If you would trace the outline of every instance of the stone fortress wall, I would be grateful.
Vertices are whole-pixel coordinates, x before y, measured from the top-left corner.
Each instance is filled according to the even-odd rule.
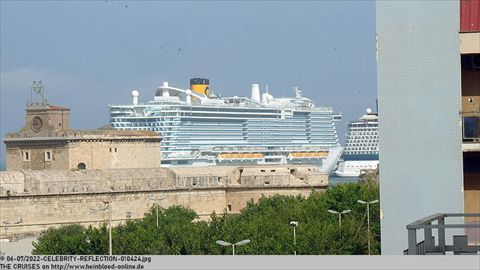
[[[66,170],[16,171],[0,172],[0,239],[14,236],[37,235],[42,231],[51,227],[56,227],[66,224],[78,223],[84,225],[98,225],[108,220],[108,211],[92,211],[106,206],[105,202],[111,201],[113,223],[123,222],[128,218],[141,218],[156,202],[151,198],[165,198],[158,203],[165,208],[174,205],[180,205],[194,209],[202,220],[208,219],[212,212],[238,213],[251,200],[256,201],[263,196],[278,194],[308,196],[312,190],[325,190],[328,186],[328,175],[319,172],[315,166],[278,165],[270,166],[237,167],[233,166],[123,169],[87,170],[70,171]]]
[[[121,131],[104,129],[100,130],[47,131],[41,134],[15,133],[8,134],[4,141],[6,145],[7,171],[34,170],[78,170],[81,163],[85,169],[118,169],[159,167],[160,161],[160,147],[161,137],[154,132],[142,131]]]
[[[107,210],[99,211],[109,205],[113,222],[118,223],[130,218],[141,218],[157,202],[164,209],[175,204],[191,208],[204,220],[212,213],[238,213],[249,201],[276,194],[300,195],[308,196],[312,190],[325,190],[328,186],[328,175],[319,172],[316,166],[277,165],[273,166],[242,166],[176,167],[168,168],[160,167],[160,145],[162,138],[155,132],[135,130],[115,130],[107,126],[94,130],[69,130],[69,108],[49,105],[44,99],[42,103],[29,102],[26,112],[25,125],[19,132],[7,134],[3,141],[6,145],[7,172],[0,172],[0,240],[38,234],[49,228],[73,223],[96,226],[107,221],[110,214]]]

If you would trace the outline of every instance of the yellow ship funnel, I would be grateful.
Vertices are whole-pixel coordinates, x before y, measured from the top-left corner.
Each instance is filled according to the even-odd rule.
[[[190,80],[190,89],[195,92],[208,96],[212,95],[211,94],[211,91],[209,85],[209,79],[203,78],[193,78],[191,79]]]

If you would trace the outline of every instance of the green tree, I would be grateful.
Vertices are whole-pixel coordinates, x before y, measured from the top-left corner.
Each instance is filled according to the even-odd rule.
[[[74,225],[69,225],[54,229],[55,228],[50,228],[40,236],[37,242],[33,243],[34,249],[32,254],[37,255],[41,254],[45,255],[64,254],[70,254],[74,255],[81,254],[91,254],[92,252],[90,246],[87,230],[85,227],[76,224]]]
[[[379,198],[378,184],[368,182],[363,184],[342,184],[322,192],[311,191],[310,197],[278,195],[260,198],[257,203],[250,201],[240,214],[212,213],[209,222],[199,221],[197,215],[193,210],[178,206],[173,206],[166,209],[161,208],[158,212],[159,227],[157,227],[156,208],[152,208],[139,220],[129,220],[113,228],[113,254],[190,255],[211,254],[231,254],[231,248],[223,247],[216,244],[216,239],[234,243],[249,238],[251,243],[236,248],[236,254],[255,254],[260,255],[293,254],[296,249],[298,255],[367,254],[367,237],[366,206],[358,203],[357,200],[371,201]],[[72,225],[46,230],[34,245],[34,254],[108,254],[108,231],[105,223],[98,228]],[[380,254],[380,233],[379,204],[373,204],[370,208],[371,238],[372,254]],[[327,213],[328,208],[338,211],[349,209],[353,210],[342,217],[342,227],[338,223],[338,216]],[[296,247],[293,243],[293,231],[289,221],[298,221]]]

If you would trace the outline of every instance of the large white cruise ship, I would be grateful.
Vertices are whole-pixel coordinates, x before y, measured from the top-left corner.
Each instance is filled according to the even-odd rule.
[[[343,160],[339,162],[337,170],[335,172],[336,175],[342,177],[356,177],[360,175],[362,171],[369,170],[374,170],[378,168],[379,160],[378,131],[378,114],[367,108],[367,114],[362,116],[358,121],[353,121],[349,123],[346,144],[342,158]]]
[[[295,96],[288,98],[275,98],[267,91],[261,94],[259,84],[252,84],[251,97],[221,97],[210,90],[208,79],[195,78],[190,80],[190,89],[183,89],[169,86],[168,82],[164,82],[162,86],[158,87],[152,100],[144,104],[138,103],[139,92],[135,90],[131,92],[133,101],[130,105],[110,105],[110,124],[113,128],[123,130],[148,130],[160,133],[163,138],[161,145],[161,166],[200,165],[244,165],[267,164],[316,164],[320,171],[329,173],[333,169],[341,155],[342,149],[338,141],[335,125],[335,121],[340,119],[340,115],[334,113],[332,108],[315,106],[312,100],[302,96],[301,92],[296,86],[293,90]]]

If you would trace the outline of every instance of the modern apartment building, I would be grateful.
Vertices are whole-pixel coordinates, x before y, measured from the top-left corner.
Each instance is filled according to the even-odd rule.
[[[464,209],[465,213],[480,213],[480,0],[462,0],[460,3],[460,43],[461,65],[461,98],[462,134],[462,141],[464,184]],[[478,229],[467,229],[466,232],[469,241],[475,243],[480,243],[480,233]],[[466,223],[475,222],[480,222],[480,218],[466,218]]]
[[[376,6],[377,48],[377,72],[379,111],[380,180],[381,204],[382,255],[399,255],[408,247],[406,225],[418,219],[437,213],[462,213],[464,208],[462,148],[461,101],[461,70],[459,33],[460,17],[460,6],[458,1],[378,1]],[[421,241],[424,235],[418,234],[417,238]],[[451,235],[446,234],[446,238],[451,240]]]

